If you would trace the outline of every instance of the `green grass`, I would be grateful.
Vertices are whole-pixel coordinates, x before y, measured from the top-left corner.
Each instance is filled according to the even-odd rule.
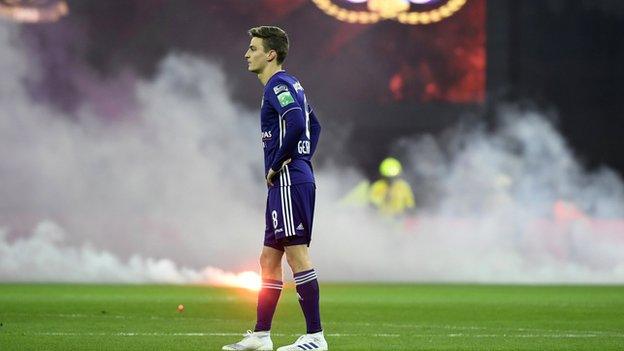
[[[323,284],[321,288],[321,311],[327,340],[331,350],[624,350],[624,286],[524,286],[368,284]],[[138,285],[0,284],[0,350],[219,350],[222,345],[236,341],[245,330],[252,328],[255,317],[255,294],[242,290],[192,286]],[[276,346],[290,343],[306,328],[292,287],[287,287],[283,292],[273,325],[273,340]],[[176,311],[177,304],[184,304],[186,308],[182,314]]]

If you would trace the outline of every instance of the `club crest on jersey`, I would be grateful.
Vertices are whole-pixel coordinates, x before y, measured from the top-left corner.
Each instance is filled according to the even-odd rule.
[[[296,92],[297,91],[302,91],[304,90],[300,83],[301,82],[295,82],[293,85],[293,86]]]
[[[282,84],[275,86],[273,89],[274,93],[277,95],[282,92],[284,92],[288,91],[288,87],[284,84]]]

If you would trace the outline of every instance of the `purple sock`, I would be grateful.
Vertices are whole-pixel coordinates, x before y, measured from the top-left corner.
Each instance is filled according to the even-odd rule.
[[[280,296],[283,284],[282,281],[267,279],[263,279],[261,289],[258,295],[257,314],[257,322],[254,331],[268,331],[271,329],[271,325],[276,306]]]
[[[307,333],[310,334],[322,331],[319,306],[319,286],[315,270],[311,268],[311,270],[295,273],[294,277],[300,305],[306,319]]]

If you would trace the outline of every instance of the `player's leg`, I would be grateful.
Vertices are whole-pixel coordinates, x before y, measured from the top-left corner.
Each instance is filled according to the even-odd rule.
[[[312,266],[307,245],[285,246],[287,261],[293,272],[296,288],[300,305],[306,320],[307,334],[314,334],[322,331],[319,304],[319,286],[316,272]]]
[[[248,331],[244,336],[242,340],[234,344],[225,345],[221,350],[273,350],[273,344],[270,335],[271,324],[273,317],[282,289],[282,274],[281,263],[284,252],[269,246],[264,246],[260,258],[262,281],[261,289],[258,294],[257,311],[257,319],[254,331]],[[265,237],[265,243],[267,242]]]
[[[279,348],[278,351],[302,350],[328,350],[328,346],[323,335],[319,306],[319,286],[316,274],[309,255],[309,246],[311,239],[313,217],[315,190],[314,184],[303,184],[292,187],[291,192],[292,201],[293,225],[296,235],[284,239],[284,247],[287,261],[293,272],[300,305],[306,320],[307,333],[303,335],[293,344]]]
[[[237,343],[224,346],[222,350],[273,350],[273,344],[270,337],[271,325],[276,306],[280,296],[282,288],[282,274],[281,263],[283,255],[283,245],[276,239],[275,234],[277,223],[274,223],[278,217],[277,213],[273,213],[277,207],[281,208],[279,201],[279,193],[271,190],[267,199],[266,222],[264,245],[260,258],[262,281],[262,286],[258,295],[257,314],[257,321],[253,332],[249,331],[245,334],[243,339]]]
[[[328,346],[323,334],[321,323],[319,304],[319,286],[316,274],[311,262],[309,255],[309,250],[307,244],[301,244],[299,245],[285,246],[287,261],[293,272],[300,306],[306,320],[306,334],[302,336],[293,344],[278,348],[278,351],[305,350],[328,350]]]
[[[257,312],[257,321],[254,332],[265,331],[271,330],[271,325],[274,314],[281,292],[283,284],[282,281],[282,267],[281,263],[284,252],[272,247],[264,246],[260,258],[262,281],[261,289],[258,295]]]
[[[307,244],[300,244],[296,245],[284,246],[287,262],[294,274],[301,272],[307,271],[312,269],[312,263],[309,254],[309,249]]]
[[[281,292],[283,284],[282,279],[282,258],[284,254],[284,248],[279,238],[283,233],[283,223],[279,220],[283,217],[281,211],[283,207],[281,194],[279,188],[271,188],[268,193],[265,217],[265,231],[264,246],[260,258],[262,281],[262,286],[258,295],[257,314],[257,321],[254,332],[270,331],[273,317]]]

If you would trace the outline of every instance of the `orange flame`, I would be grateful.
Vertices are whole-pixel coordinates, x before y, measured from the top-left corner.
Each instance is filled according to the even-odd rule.
[[[242,288],[254,291],[259,291],[261,287],[261,277],[256,272],[250,271],[245,271],[238,273],[227,272],[213,267],[207,267],[203,272],[203,274],[206,279],[208,284],[217,286],[234,287]]]

